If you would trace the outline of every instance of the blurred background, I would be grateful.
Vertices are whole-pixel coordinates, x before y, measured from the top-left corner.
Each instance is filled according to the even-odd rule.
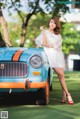
[[[64,53],[65,61],[65,71],[80,71],[80,0],[0,0],[0,47],[7,46],[5,45],[16,47],[27,47],[25,48],[37,47],[35,43],[35,39],[40,33],[40,26],[45,26],[43,27],[48,28],[48,23],[49,19],[55,16],[57,16],[59,17],[61,22],[62,38],[63,40],[62,49]],[[6,45],[3,44],[6,43]]]

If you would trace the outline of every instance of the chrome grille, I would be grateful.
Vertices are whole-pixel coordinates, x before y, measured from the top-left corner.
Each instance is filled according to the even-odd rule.
[[[27,69],[27,64],[22,62],[0,62],[0,77],[23,77],[27,75],[28,67]]]

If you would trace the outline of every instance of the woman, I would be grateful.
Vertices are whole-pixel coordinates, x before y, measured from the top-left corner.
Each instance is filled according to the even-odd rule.
[[[36,41],[36,42],[39,47],[43,46],[44,48],[44,50],[48,58],[49,64],[51,68],[55,71],[58,76],[62,89],[62,97],[61,102],[64,103],[68,100],[68,104],[72,105],[74,103],[70,94],[67,88],[64,76],[64,58],[63,53],[61,48],[62,46],[62,41],[60,31],[60,25],[59,18],[55,17],[55,18],[50,19],[49,24],[49,28],[46,30],[42,28],[40,29],[42,30],[41,34],[37,37],[35,41]]]

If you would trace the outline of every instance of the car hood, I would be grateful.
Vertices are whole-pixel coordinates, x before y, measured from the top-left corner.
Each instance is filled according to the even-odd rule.
[[[31,56],[36,54],[40,55],[43,54],[41,53],[45,51],[41,48],[16,48],[10,47],[12,48],[0,48],[0,61],[22,61],[26,62]]]

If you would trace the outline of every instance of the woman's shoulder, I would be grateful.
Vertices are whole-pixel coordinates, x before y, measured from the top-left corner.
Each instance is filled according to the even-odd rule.
[[[54,34],[54,37],[58,40],[62,40],[62,38],[61,34]]]
[[[53,33],[53,36],[54,35],[57,37],[61,37],[61,34],[60,33],[58,34]],[[52,34],[52,33],[49,33],[51,32],[47,29],[44,31],[49,34]]]
[[[55,36],[61,38],[62,37],[60,33],[58,34],[54,34]]]

